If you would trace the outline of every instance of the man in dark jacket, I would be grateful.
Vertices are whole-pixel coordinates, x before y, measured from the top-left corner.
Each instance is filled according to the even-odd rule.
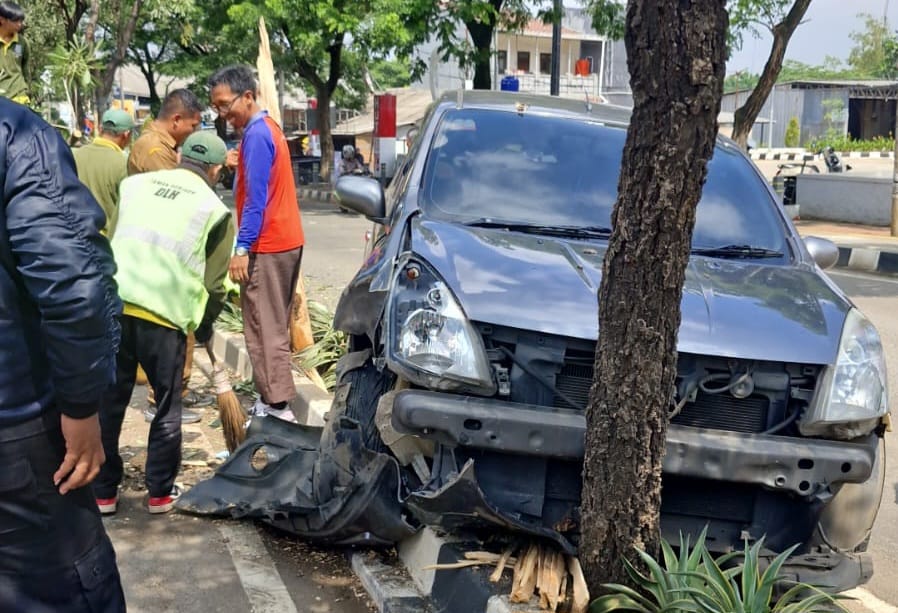
[[[106,217],[87,189],[78,181],[72,155],[55,130],[23,106],[0,97],[0,611],[88,613],[125,611],[125,605],[113,549],[103,527],[90,485],[104,460],[97,413],[102,395],[114,379],[121,307],[113,277],[115,266],[107,240],[99,234]]]

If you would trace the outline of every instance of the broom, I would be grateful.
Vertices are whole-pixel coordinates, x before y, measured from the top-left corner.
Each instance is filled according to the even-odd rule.
[[[229,382],[227,373],[224,368],[216,359],[210,344],[206,342],[205,346],[207,354],[212,364],[212,372],[207,374],[211,379],[217,398],[217,406],[227,448],[229,452],[233,452],[245,439],[245,433],[246,414],[241,405]]]

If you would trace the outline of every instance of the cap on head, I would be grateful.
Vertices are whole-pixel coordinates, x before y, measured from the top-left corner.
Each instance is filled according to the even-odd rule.
[[[134,128],[134,121],[130,113],[120,109],[109,109],[102,115],[101,122],[103,130],[117,134],[129,131]]]
[[[181,153],[182,157],[203,163],[213,165],[223,164],[226,158],[227,150],[224,141],[210,131],[199,131],[191,134],[184,142],[182,146]]]

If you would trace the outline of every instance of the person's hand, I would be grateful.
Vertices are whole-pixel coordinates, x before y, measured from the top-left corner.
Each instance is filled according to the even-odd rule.
[[[229,268],[229,275],[232,281],[242,284],[249,280],[249,255],[233,255],[230,261]]]
[[[54,485],[59,487],[60,494],[64,495],[69,492],[89,484],[97,475],[101,466],[105,461],[98,414],[86,418],[76,419],[65,415],[61,415],[61,429],[66,445],[66,452],[62,463],[53,476]]]
[[[233,170],[237,168],[239,161],[239,153],[237,149],[232,149],[227,151],[225,163],[225,166],[230,169]]]

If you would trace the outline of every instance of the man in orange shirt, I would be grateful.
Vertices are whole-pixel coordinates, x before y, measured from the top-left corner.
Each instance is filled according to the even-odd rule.
[[[244,66],[230,66],[220,70],[209,79],[211,101],[218,114],[244,133],[238,151],[229,152],[229,163],[237,169],[234,190],[239,231],[229,271],[232,280],[241,284],[241,297],[246,345],[252,363],[254,384],[260,396],[252,410],[255,415],[270,414],[288,419],[293,417],[287,405],[295,396],[289,329],[289,321],[301,260],[304,238],[288,146],[280,128],[259,105],[256,99],[257,84],[251,68]]]

